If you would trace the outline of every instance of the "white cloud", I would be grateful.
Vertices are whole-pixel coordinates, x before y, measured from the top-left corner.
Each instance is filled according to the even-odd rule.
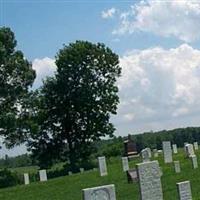
[[[47,57],[40,59],[34,59],[33,63],[32,64],[33,69],[36,71],[36,79],[34,83],[33,87],[36,88],[42,85],[42,80],[46,78],[48,76],[52,76],[54,73],[56,69],[55,60]]]
[[[113,34],[123,34],[127,33],[131,34],[138,31],[150,32],[161,36],[168,37],[172,36],[186,42],[191,42],[200,39],[200,1],[180,0],[163,1],[145,0],[135,4],[131,6],[129,10],[119,14],[119,19],[120,23],[118,28],[113,31]]]
[[[151,129],[155,130],[159,128],[161,129],[177,127],[186,125],[193,126],[196,121],[200,120],[200,70],[200,50],[193,48],[185,43],[180,46],[172,49],[165,49],[158,47],[141,50],[133,51],[126,55],[120,58],[120,64],[122,67],[122,75],[118,81],[120,100],[121,102],[118,109],[118,115],[113,119],[120,132],[123,128],[123,132],[138,130],[142,131]]]
[[[109,9],[104,11],[103,10],[101,14],[102,18],[104,18],[105,19],[114,17],[115,13],[116,13],[116,9],[115,8],[111,8]]]

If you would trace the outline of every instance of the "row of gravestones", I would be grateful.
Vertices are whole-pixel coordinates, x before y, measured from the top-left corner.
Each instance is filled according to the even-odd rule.
[[[146,148],[141,151],[141,155],[143,159],[143,163],[137,164],[137,168],[135,178],[138,178],[140,187],[140,192],[141,200],[162,200],[163,196],[161,182],[160,178],[162,174],[158,161],[150,161],[151,155],[151,148]],[[114,185],[108,185],[92,188],[83,189],[83,200],[99,200],[103,199],[108,200],[116,200],[115,187]],[[164,156],[165,163],[169,163],[173,162],[172,155],[172,150],[173,148],[173,153],[177,154],[178,152],[176,144],[173,144],[171,149],[171,141],[163,141],[163,150],[164,151],[153,149],[154,157],[158,157],[159,153],[163,152]],[[189,181],[186,181],[177,183],[177,187],[179,195],[179,200],[192,200],[192,196],[191,189]],[[192,158],[193,168],[198,168],[197,159],[195,155],[193,150],[192,152],[193,145],[189,144],[185,144],[185,151],[188,157]],[[106,161],[105,157],[98,157],[99,165],[100,175],[103,176],[107,175],[107,168]],[[122,161],[123,171],[129,171],[128,157],[122,157]],[[180,172],[180,161],[174,161],[175,172],[178,173]],[[198,143],[195,141],[194,146],[195,150],[198,150]]]
[[[161,181],[160,177],[161,177],[160,169],[158,161],[149,161],[141,163],[140,163],[136,165],[138,180],[139,180],[140,192],[141,200],[163,200],[163,195]],[[83,199],[86,200],[116,200],[115,187],[114,185],[105,185],[103,186],[91,188],[83,189]],[[190,182],[188,181],[183,181],[185,182],[181,182],[177,183],[177,187],[179,195],[179,199],[182,200],[192,200],[192,195],[191,191]],[[100,157],[99,159],[99,163],[100,175],[103,176],[107,175],[107,170],[105,157]],[[128,170],[128,165],[127,165],[128,159],[122,158],[123,168],[124,171]]]

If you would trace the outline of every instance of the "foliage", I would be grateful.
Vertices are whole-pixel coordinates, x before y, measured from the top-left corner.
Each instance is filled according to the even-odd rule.
[[[60,50],[56,57],[57,72],[55,76],[47,79],[42,87],[38,92],[36,96],[36,103],[33,107],[37,109],[37,117],[34,122],[36,127],[32,133],[29,142],[29,146],[32,151],[34,157],[38,160],[41,167],[47,167],[52,165],[55,160],[59,159],[68,160],[72,170],[74,170],[83,163],[88,160],[93,148],[92,142],[96,141],[105,136],[113,136],[114,127],[109,120],[111,114],[116,114],[117,104],[120,102],[117,94],[118,90],[116,84],[116,80],[120,75],[121,70],[119,66],[118,56],[103,44],[95,44],[85,41],[78,41],[67,46]]]
[[[13,32],[8,28],[2,27],[4,28],[0,28],[0,135],[4,136],[6,140],[10,146],[21,143],[28,130],[26,125],[28,116],[25,102],[28,95],[28,89],[32,84],[35,78],[35,72],[32,68],[31,64],[24,57],[23,53],[15,49],[17,44],[15,37]]]

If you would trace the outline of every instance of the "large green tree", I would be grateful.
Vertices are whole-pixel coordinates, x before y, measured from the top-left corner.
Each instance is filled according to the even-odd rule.
[[[25,132],[27,131],[25,123],[25,117],[27,120],[27,112],[25,102],[28,96],[30,86],[31,86],[35,78],[35,72],[32,68],[31,63],[26,59],[21,51],[16,50],[17,43],[14,34],[10,28],[2,27],[0,30],[0,135],[5,137],[5,141],[12,146],[20,143],[26,134]]]
[[[103,44],[95,44],[85,41],[77,41],[66,46],[60,50],[56,57],[57,70],[55,77],[47,79],[41,89],[37,92],[34,110],[37,110],[37,117],[34,118],[36,126],[29,141],[29,146],[32,150],[33,154],[40,162],[40,166],[44,167],[52,164],[52,159],[62,158],[65,160],[69,160],[72,170],[76,169],[76,164],[87,160],[91,152],[91,146],[92,142],[98,140],[102,137],[107,136],[112,136],[115,129],[113,125],[110,121],[111,114],[116,114],[117,106],[119,102],[118,94],[118,88],[116,85],[116,79],[120,76],[121,70],[118,56]]]

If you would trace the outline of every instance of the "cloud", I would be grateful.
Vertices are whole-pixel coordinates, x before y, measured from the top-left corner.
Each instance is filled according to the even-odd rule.
[[[35,88],[37,88],[42,85],[42,80],[46,78],[48,76],[52,76],[54,73],[56,69],[55,60],[47,57],[40,59],[34,59],[34,60],[32,64],[33,69],[36,71],[36,79],[33,86]]]
[[[120,58],[120,64],[122,68],[122,75],[118,81],[120,100],[121,101],[118,110],[118,115],[113,120],[117,127],[124,132],[128,130],[130,132],[136,130],[142,131],[151,129],[155,130],[159,127],[160,129],[177,127],[187,125],[192,126],[196,121],[200,120],[200,100],[200,50],[193,48],[187,44],[183,44],[178,47],[170,49],[165,49],[158,47],[141,50],[135,50],[125,55]]]
[[[135,4],[127,11],[119,13],[119,25],[113,32],[113,34],[117,34],[122,35],[127,33],[131,34],[137,31],[149,32],[159,36],[170,37],[172,36],[180,40],[187,42],[191,42],[200,39],[200,2],[198,1],[183,0],[159,1],[149,0],[145,0]]]
[[[111,8],[109,9],[104,11],[103,10],[101,14],[102,18],[106,19],[109,18],[113,18],[116,12],[116,9],[115,8]]]

